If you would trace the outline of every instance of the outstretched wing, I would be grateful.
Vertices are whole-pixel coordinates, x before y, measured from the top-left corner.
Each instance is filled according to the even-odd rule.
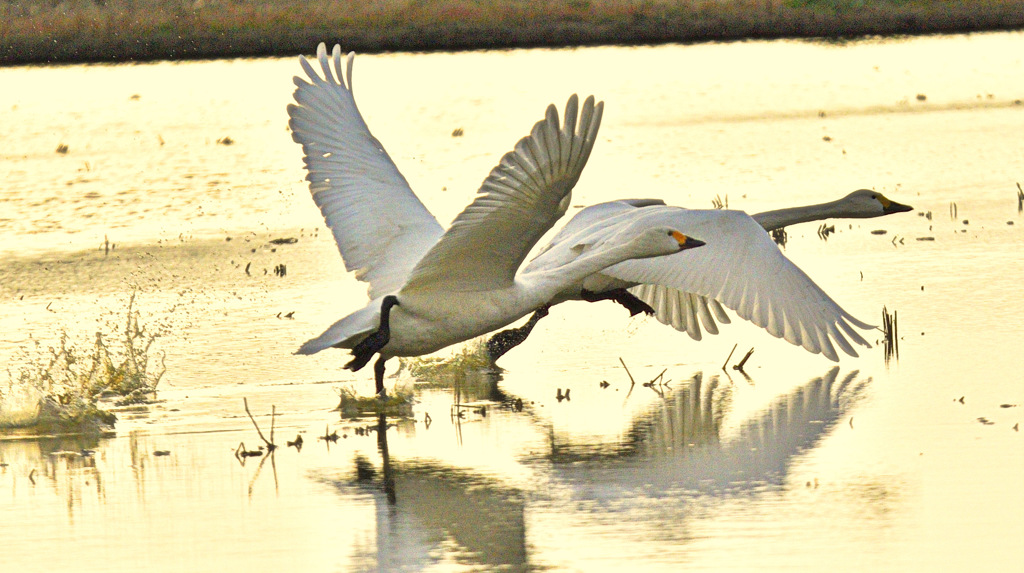
[[[654,317],[660,322],[687,333],[691,338],[698,341],[702,339],[702,332],[705,331],[710,334],[719,334],[716,320],[727,325],[732,321],[719,302],[713,299],[662,285],[642,284],[629,289],[631,293],[652,307],[655,313]]]
[[[584,245],[597,243],[637,218],[637,208],[666,205],[661,199],[624,199],[589,206],[575,214],[525,268],[523,272],[531,272],[559,267],[575,257]],[[630,292],[654,308],[656,319],[690,335],[695,340],[702,340],[701,324],[709,334],[719,334],[715,319],[727,325],[731,320],[721,305],[716,301],[703,296],[678,290],[664,285],[644,284],[630,287]],[[632,283],[599,275],[591,277],[583,287],[600,290],[624,287],[629,287]],[[578,297],[571,289],[563,295],[570,299]]]
[[[323,77],[305,57],[300,57],[300,63],[308,78],[295,77],[294,104],[288,105],[289,123],[294,141],[302,145],[310,191],[335,239],[347,270],[356,272],[356,278],[369,283],[369,298],[373,299],[398,290],[404,283],[411,269],[443,233],[443,229],[415,195],[381,144],[370,132],[356,105],[352,90],[353,52],[347,57],[347,82],[342,72],[340,46],[336,46],[329,57],[325,45],[321,43],[316,53]]]
[[[414,268],[402,293],[438,289],[461,292],[499,289],[512,284],[519,266],[540,237],[565,213],[574,187],[588,159],[595,142],[603,110],[603,101],[595,104],[593,96],[587,98],[580,110],[577,95],[572,95],[566,105],[563,125],[559,125],[558,114],[553,104],[547,108],[545,119],[536,124],[529,135],[518,142],[513,150],[505,155],[484,181],[475,200],[454,219],[451,227]]]
[[[704,240],[707,246],[663,257],[629,260],[606,269],[604,273],[617,279],[634,283],[660,285],[714,299],[775,336],[780,337],[813,353],[821,353],[832,360],[838,360],[835,345],[851,356],[858,356],[849,341],[871,347],[851,326],[867,329],[873,327],[855,318],[843,309],[782,253],[757,222],[744,212],[721,210],[689,210],[676,207],[647,207],[636,211],[649,225],[669,225],[690,236]]]

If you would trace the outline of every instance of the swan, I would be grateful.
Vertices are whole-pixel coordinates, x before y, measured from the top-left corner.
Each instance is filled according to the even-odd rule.
[[[377,394],[383,396],[384,363],[393,356],[419,356],[500,328],[546,305],[568,286],[609,266],[632,258],[658,256],[703,246],[702,242],[666,225],[629,224],[594,248],[566,255],[558,265],[517,272],[536,242],[567,210],[573,189],[594,146],[604,107],[589,96],[580,107],[576,94],[568,99],[560,125],[557,110],[550,104],[544,117],[486,177],[476,197],[445,231],[419,200],[377,139],[372,136],[356,105],[352,90],[353,53],[348,54],[346,74],[342,74],[341,47],[336,45],[329,57],[322,43],[316,52],[322,76],[304,56],[299,59],[307,78],[295,77],[294,103],[287,107],[293,139],[302,146],[310,192],[333,234],[347,270],[368,284],[368,303],[300,346],[297,354],[312,354],[332,347],[352,350],[353,358],[345,367],[357,372],[377,354],[374,370]]]
[[[731,304],[721,299],[725,287],[719,286],[716,295],[689,290],[684,280],[675,276],[696,264],[693,258],[710,258],[714,250],[705,250],[702,257],[675,257],[644,261],[651,269],[632,267],[629,276],[622,277],[606,271],[588,278],[578,296],[572,291],[565,292],[559,300],[613,300],[625,306],[632,315],[644,312],[698,340],[702,338],[701,325],[710,335],[719,333],[715,319],[723,323],[732,322],[720,303],[724,302],[739,314],[777,336],[834,360],[839,358],[821,331],[805,336],[796,331],[787,332],[784,324],[765,315],[766,297],[776,292],[770,284],[763,284],[749,294],[755,298],[746,302],[733,298]],[[893,201],[876,191],[860,189],[832,202],[773,210],[749,216],[765,231],[773,231],[790,225],[833,218],[869,218],[910,211],[912,207]],[[660,199],[614,201],[582,209],[546,247],[547,257],[557,261],[558,245],[585,228],[598,229],[621,217],[649,217],[652,213],[651,207],[685,231],[697,220],[710,215],[708,211],[690,211],[677,207],[668,207]],[[750,257],[746,264],[764,268],[770,260],[791,272],[799,270],[768,242],[766,233],[759,233],[746,221],[744,231],[761,237],[743,237],[738,229],[719,228],[699,231],[716,249],[731,241],[736,248],[745,240]],[[488,350],[492,360],[496,360],[524,340],[541,317],[548,315],[545,308],[543,314],[535,314],[525,326],[500,332],[487,341]],[[859,326],[864,325],[835,306],[830,319],[833,325],[849,320]],[[826,307],[835,304],[819,289],[805,292],[827,299]],[[649,272],[661,278],[659,283],[639,280]],[[552,264],[534,260],[530,265]],[[779,307],[771,311],[778,316]]]

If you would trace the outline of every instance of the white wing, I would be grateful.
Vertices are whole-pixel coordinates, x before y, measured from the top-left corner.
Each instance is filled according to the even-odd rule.
[[[475,200],[453,221],[452,226],[416,266],[401,292],[408,293],[423,289],[444,289],[457,292],[495,290],[511,285],[521,263],[538,240],[566,212],[573,189],[586,163],[595,142],[603,110],[603,102],[595,103],[593,97],[587,97],[580,111],[577,96],[573,95],[566,104],[563,126],[559,127],[558,114],[553,104],[547,108],[545,119],[536,124],[529,135],[518,142],[513,150],[505,155],[484,181]]]
[[[655,312],[654,316],[660,322],[687,333],[691,338],[698,341],[702,339],[702,329],[710,334],[718,334],[719,332],[715,319],[724,324],[730,324],[731,320],[719,302],[713,299],[662,285],[642,284],[629,289],[631,293],[651,306]]]
[[[821,353],[832,360],[838,360],[835,345],[851,356],[858,356],[848,340],[871,347],[850,325],[866,329],[873,327],[854,318],[836,303],[802,271],[784,256],[758,223],[744,212],[723,210],[689,210],[676,207],[653,206],[634,210],[635,215],[649,225],[670,225],[687,235],[706,241],[706,246],[663,257],[630,260],[606,269],[603,274],[629,283],[658,285],[711,298],[734,310],[739,316],[813,353]]]
[[[330,59],[322,42],[316,51],[323,78],[303,56],[300,62],[309,80],[295,76],[295,103],[288,106],[293,139],[302,145],[312,195],[335,239],[347,270],[356,272],[356,278],[370,283],[369,297],[373,299],[398,290],[415,264],[443,233],[443,229],[415,195],[378,140],[371,134],[356,105],[352,90],[353,52],[347,58],[347,82],[343,80],[340,46],[335,46]]]

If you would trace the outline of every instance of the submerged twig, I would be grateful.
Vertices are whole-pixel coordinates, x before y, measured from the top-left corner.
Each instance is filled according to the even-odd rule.
[[[262,456],[264,453],[261,447],[254,450],[248,450],[244,444],[244,442],[240,442],[234,453],[236,458],[243,467],[246,458],[251,457]]]
[[[267,447],[267,451],[270,452],[274,450],[277,446],[271,440],[267,440],[262,433],[258,425],[250,411],[247,402],[247,398],[243,396],[243,399],[245,410],[255,427],[260,438],[263,440]],[[276,411],[276,406],[272,406],[272,430],[271,437],[273,437],[273,417]]]
[[[325,434],[317,439],[323,440],[328,443],[338,442],[339,436],[336,430],[332,433],[328,433],[329,431],[329,426],[325,425]]]
[[[659,388],[659,386],[667,386],[667,382],[664,382],[664,375],[668,368],[664,368],[658,375],[653,378],[648,382],[644,383],[643,386],[650,388],[664,398],[664,394]]]
[[[624,404],[630,397],[635,386],[635,381],[628,368],[625,363],[621,357],[619,357],[620,362],[625,370],[630,379],[631,383],[628,391],[626,395],[624,400]]]
[[[728,363],[732,356],[738,346],[738,342],[737,344],[734,344],[734,346],[727,357],[726,361],[724,362],[722,366],[722,370],[727,372],[726,368],[727,368]]]
[[[631,381],[631,389],[634,384],[635,386],[635,381],[628,368],[625,363],[621,357],[619,357],[620,362],[623,366],[627,373]]]
[[[737,365],[733,365],[733,369],[738,371],[741,373],[746,374],[744,368],[745,364],[754,352],[753,346],[744,356]]]

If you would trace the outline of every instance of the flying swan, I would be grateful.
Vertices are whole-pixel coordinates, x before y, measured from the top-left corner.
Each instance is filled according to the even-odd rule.
[[[722,303],[774,335],[834,360],[838,358],[824,331],[802,333],[792,327],[788,331],[780,311],[785,312],[791,321],[799,301],[787,300],[793,309],[779,307],[782,302],[772,298],[792,296],[780,284],[772,285],[766,280],[781,268],[799,272],[767,239],[767,234],[745,237],[736,230],[722,227],[694,230],[693,223],[711,215],[708,211],[694,211],[667,206],[660,199],[615,201],[591,206],[578,212],[551,242],[544,253],[526,267],[555,264],[560,252],[560,245],[588,228],[591,234],[623,220],[658,216],[662,222],[674,224],[684,232],[694,232],[709,242],[711,247],[697,253],[616,266],[586,279],[583,292],[564,291],[559,300],[614,300],[624,305],[634,315],[642,311],[699,341],[702,337],[701,325],[709,334],[719,334],[716,322],[731,323]],[[870,218],[910,211],[912,207],[893,201],[876,191],[860,189],[832,202],[787,208],[755,214],[749,217],[767,232],[791,225],[834,218]],[[746,259],[749,271],[755,270],[760,275],[744,278],[748,296],[718,286],[712,291],[697,292],[688,283],[698,277],[686,275],[699,264],[696,259],[711,259],[715,250],[724,246],[747,251],[731,253]],[[547,315],[547,308],[536,312],[524,326],[500,332],[487,341],[491,360],[496,360],[524,340],[540,318]],[[825,295],[819,302],[830,308],[829,321],[840,325],[837,312],[843,311]],[[863,325],[842,312],[843,319],[858,325]],[[756,278],[765,279],[754,285]]]
[[[634,258],[667,255],[704,244],[667,225],[629,224],[597,246],[564,257],[560,264],[530,271],[518,269],[536,242],[567,210],[571,194],[595,142],[604,106],[589,96],[581,107],[575,94],[566,103],[562,126],[554,105],[486,177],[474,201],[459,214],[446,232],[418,199],[377,139],[372,136],[354,101],[352,90],[353,53],[348,54],[346,75],[342,73],[340,45],[329,56],[321,43],[316,54],[323,76],[302,56],[299,61],[308,78],[295,77],[294,103],[288,106],[293,139],[302,146],[311,194],[333,234],[347,269],[368,284],[369,304],[338,321],[299,348],[298,354],[311,354],[331,347],[351,349],[354,357],[345,367],[356,372],[378,353],[374,368],[377,394],[382,395],[385,363],[390,357],[422,355],[500,328],[550,303],[562,290],[609,266]]]

